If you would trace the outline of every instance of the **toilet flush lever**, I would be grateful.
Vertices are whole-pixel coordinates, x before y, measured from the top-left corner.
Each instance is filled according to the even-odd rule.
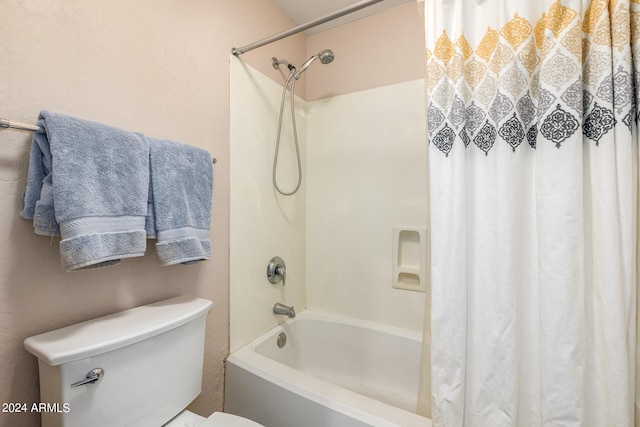
[[[88,384],[92,384],[98,382],[104,375],[104,370],[100,368],[95,368],[88,372],[85,378],[70,385],[72,388]]]

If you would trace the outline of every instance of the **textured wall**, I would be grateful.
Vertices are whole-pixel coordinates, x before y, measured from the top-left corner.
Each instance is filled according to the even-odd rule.
[[[203,415],[222,408],[223,361],[228,352],[229,156],[229,54],[231,47],[245,44],[292,26],[270,0],[254,1],[193,0],[186,2],[171,0],[138,1],[58,0],[1,0],[2,20],[0,27],[0,117],[32,123],[42,108],[78,116],[153,136],[169,138],[206,149],[219,160],[215,168],[213,223],[210,235],[213,243],[213,260],[193,266],[158,267],[152,243],[145,257],[128,260],[116,267],[65,274],[59,262],[58,239],[33,235],[31,223],[18,217],[21,193],[25,185],[30,134],[12,131],[0,131],[0,246],[0,403],[15,402],[31,404],[38,401],[37,360],[23,349],[23,338],[62,326],[183,293],[193,294],[213,300],[214,306],[208,319],[203,392],[191,408]],[[39,426],[38,413],[9,414],[0,412],[0,427]],[[295,37],[279,44],[279,49],[294,58],[304,57],[304,38]],[[267,52],[248,53],[245,60],[260,62],[259,67],[271,67],[260,63]]]

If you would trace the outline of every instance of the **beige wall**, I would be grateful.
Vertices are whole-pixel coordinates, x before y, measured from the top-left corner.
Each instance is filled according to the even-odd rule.
[[[424,78],[424,4],[420,2],[409,2],[400,6],[305,37],[303,33],[240,55],[243,60],[282,86],[282,75],[271,67],[271,57],[284,58],[298,68],[308,58],[325,49],[331,49],[335,55],[335,60],[328,65],[322,65],[317,61],[304,74],[296,86],[296,95],[308,101],[370,89]],[[294,49],[301,43],[306,43],[306,53]],[[238,45],[249,43],[256,40],[247,39]]]
[[[292,26],[270,0],[194,0],[183,2],[169,0],[139,1],[57,0],[1,0],[2,20],[0,27],[0,116],[33,124],[41,108],[74,115],[134,131],[202,147],[216,157],[212,230],[213,260],[193,266],[158,267],[151,243],[144,258],[130,259],[115,267],[65,274],[59,262],[58,240],[34,235],[31,223],[19,217],[20,197],[26,181],[29,134],[15,131],[0,131],[0,222],[0,344],[0,402],[38,402],[37,360],[23,349],[23,338],[83,320],[184,293],[197,295],[213,300],[214,306],[208,319],[203,392],[191,408],[203,415],[222,408],[223,361],[228,352],[229,150],[229,50]],[[39,426],[39,414],[0,414],[0,427]],[[305,56],[304,35],[280,42],[278,48],[286,55],[299,61]],[[247,53],[244,60],[253,64],[270,52]]]
[[[312,35],[307,38],[307,55],[310,56],[324,49],[331,49],[335,55],[335,60],[328,65],[314,64],[306,74],[306,97],[308,101],[424,78],[424,20],[422,12],[417,9],[424,6],[420,3],[410,2],[390,10]]]

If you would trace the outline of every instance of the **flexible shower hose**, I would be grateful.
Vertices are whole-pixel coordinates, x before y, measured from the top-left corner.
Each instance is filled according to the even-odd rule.
[[[301,186],[302,176],[301,164],[297,131],[295,116],[295,84],[297,80],[292,77],[295,75],[295,68],[291,67],[290,70],[290,74],[283,88],[280,106],[280,111],[277,132],[276,143],[274,157],[272,178],[275,189],[282,195],[287,196],[295,194]],[[281,132],[284,106],[287,90],[290,83],[291,83],[291,110],[293,133],[297,161],[298,177],[297,184],[291,192],[285,192],[278,186],[276,174],[279,151],[279,145],[281,137]]]

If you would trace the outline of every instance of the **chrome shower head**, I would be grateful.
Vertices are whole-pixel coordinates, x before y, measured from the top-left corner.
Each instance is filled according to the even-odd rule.
[[[322,64],[327,64],[332,62],[335,57],[332,51],[328,49],[326,49],[311,57],[302,65],[294,76],[295,79],[298,80],[302,74],[311,64],[314,60],[319,59]]]
[[[335,57],[332,51],[328,49],[322,51],[316,56],[318,56],[322,64],[327,64],[331,63],[334,59]]]

